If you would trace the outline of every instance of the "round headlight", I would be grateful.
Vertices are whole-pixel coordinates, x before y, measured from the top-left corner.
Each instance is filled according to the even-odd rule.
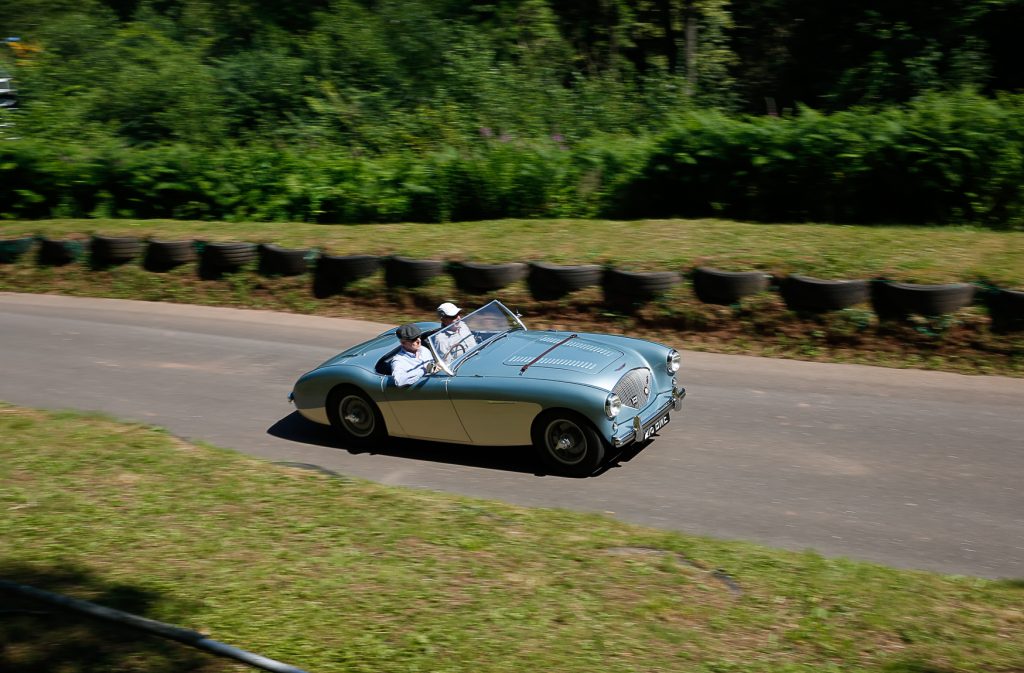
[[[670,374],[674,374],[680,369],[681,359],[679,352],[673,349],[668,353],[666,362],[667,370]]]
[[[609,419],[613,419],[618,415],[621,410],[622,405],[619,396],[614,393],[609,393],[605,401],[605,411],[606,415]]]

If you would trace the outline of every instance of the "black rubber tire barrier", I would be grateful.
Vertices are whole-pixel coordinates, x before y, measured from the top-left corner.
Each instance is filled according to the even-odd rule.
[[[673,287],[681,283],[682,277],[680,273],[668,271],[635,272],[611,268],[604,270],[601,281],[605,303],[615,308],[626,309],[648,302]]]
[[[782,279],[779,286],[780,293],[788,308],[793,311],[824,312],[839,310],[867,302],[870,295],[869,281],[864,279],[834,280],[825,280],[794,274]]]
[[[958,283],[934,285],[923,285],[895,282],[879,279],[871,282],[871,302],[875,312],[880,319],[901,319],[911,314],[930,316],[939,316],[953,313],[959,309],[971,304],[976,289],[972,284]]]
[[[527,280],[529,291],[535,300],[549,300],[561,298],[573,292],[592,286],[600,284],[603,276],[603,268],[598,265],[585,265],[563,266],[539,262],[530,262],[529,267],[529,274]]]
[[[383,260],[385,280],[388,287],[418,287],[441,275],[444,271],[445,264],[443,260],[415,259],[399,256],[392,256]]]
[[[306,273],[308,269],[308,261],[312,254],[309,249],[292,249],[284,248],[271,244],[259,244],[258,249],[259,260],[258,273],[265,276],[296,276]]]
[[[767,289],[769,282],[769,275],[763,272],[755,271],[729,272],[709,267],[697,267],[693,272],[692,278],[694,291],[697,297],[701,302],[710,304],[729,305],[734,304],[744,297],[759,293]]]
[[[90,256],[91,266],[98,268],[128,263],[136,258],[142,250],[142,241],[136,237],[111,237],[99,235],[94,235],[91,240]]]
[[[200,259],[199,270],[200,277],[204,279],[216,279],[227,273],[236,272],[256,258],[256,244],[241,242],[207,242],[203,247]]]
[[[74,262],[81,258],[86,252],[88,247],[88,241],[70,240],[55,240],[43,238],[40,242],[37,258],[37,263],[42,266],[63,266]]]
[[[321,255],[317,261],[314,274],[313,285],[313,294],[320,299],[341,292],[348,285],[357,280],[371,276],[377,272],[380,266],[380,260],[378,256],[363,255],[337,256],[331,255]]]
[[[0,240],[0,264],[9,264],[14,263],[30,250],[35,240],[35,237],[21,237],[23,238],[8,239]]]
[[[997,288],[987,293],[985,301],[989,311],[992,330],[996,332],[1009,332],[1024,331],[1024,291]]]
[[[190,240],[166,241],[156,240],[149,240],[143,260],[143,267],[147,270],[155,272],[165,272],[182,265],[194,262],[197,258],[196,246],[194,242]]]
[[[447,269],[453,278],[457,288],[465,292],[475,294],[484,294],[502,289],[524,278],[528,271],[527,264],[516,262],[497,264],[490,264],[467,262],[453,262]]]

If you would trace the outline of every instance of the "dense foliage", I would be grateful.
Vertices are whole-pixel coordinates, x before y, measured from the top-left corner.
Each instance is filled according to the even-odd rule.
[[[19,0],[0,11],[0,34],[20,38],[0,48],[0,68],[14,74],[19,109],[0,120],[0,216],[109,215],[325,221],[438,220],[511,216],[619,216],[720,214],[755,219],[962,222],[1018,227],[1024,219],[1021,100],[1007,93],[1023,85],[1011,45],[1024,21],[1024,0],[897,1],[880,8],[813,3],[806,0],[494,0],[306,0],[287,4],[263,0]]]

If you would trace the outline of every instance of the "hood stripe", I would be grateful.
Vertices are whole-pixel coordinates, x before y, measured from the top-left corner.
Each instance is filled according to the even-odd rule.
[[[575,360],[563,358],[541,358],[533,364],[544,366],[561,366],[572,367],[584,370],[590,370],[596,367],[595,363],[582,360]],[[530,362],[531,358],[528,356],[513,356],[507,360],[507,364],[514,365]]]

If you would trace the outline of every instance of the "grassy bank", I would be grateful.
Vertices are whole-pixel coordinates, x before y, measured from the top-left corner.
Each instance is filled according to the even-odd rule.
[[[314,671],[762,671],[1011,672],[1024,666],[1024,621],[1019,583],[939,576],[645,529],[590,515],[518,507],[374,484],[269,464],[211,447],[188,445],[160,431],[77,414],[52,414],[0,405],[0,508],[0,576],[207,632],[211,637]],[[140,640],[132,650],[107,642],[113,632],[88,625],[75,626],[78,662],[61,660],[71,650],[53,640],[69,630],[40,628],[48,621],[31,613],[0,621],[0,669],[23,670],[32,661],[42,670],[171,672],[187,664],[208,671],[235,670],[215,660],[194,662],[180,649]]]
[[[275,243],[289,247],[316,247],[332,254],[399,254],[412,257],[491,262],[542,260],[563,264],[600,263],[629,269],[686,271],[700,264],[731,270],[761,269],[778,275],[800,273],[821,278],[868,278],[880,276],[919,284],[985,280],[1004,287],[1024,288],[1024,233],[969,229],[814,225],[762,225],[706,220],[624,222],[588,221],[509,221],[428,225],[379,225],[337,226],[267,223],[245,224],[198,222],[109,220],[11,221],[0,226],[0,239],[39,233],[58,239],[95,233],[171,239],[238,240]],[[582,291],[560,301],[535,302],[521,281],[500,292],[499,297],[522,312],[531,325],[617,331],[652,338],[683,348],[815,360],[940,369],[968,373],[1024,375],[1024,334],[992,334],[984,307],[972,306],[946,318],[880,324],[867,305],[820,316],[799,315],[787,310],[777,292],[765,292],[729,308],[699,303],[687,281],[631,315],[617,313],[604,306],[599,288]],[[135,264],[97,272],[77,263],[61,268],[39,267],[28,257],[17,264],[0,266],[0,290],[60,293],[233,306],[399,321],[424,318],[439,302],[452,299],[472,307],[484,298],[462,295],[446,275],[417,290],[390,291],[380,277],[360,281],[338,296],[317,300],[311,294],[309,277],[263,278],[248,270],[218,281],[199,281],[192,266],[161,274],[148,273]]]

